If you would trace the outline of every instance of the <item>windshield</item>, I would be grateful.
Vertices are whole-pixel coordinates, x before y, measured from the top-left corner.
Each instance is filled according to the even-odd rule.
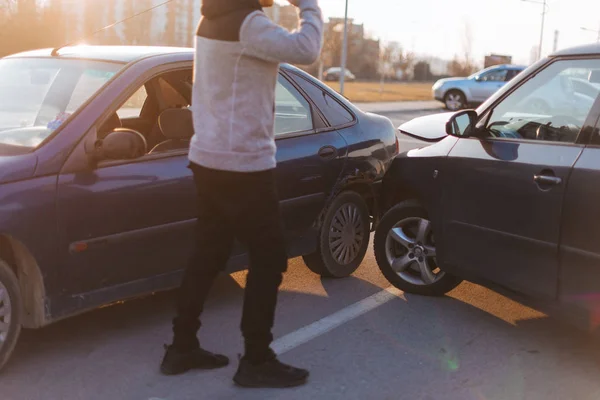
[[[492,111],[487,127],[488,132],[492,137],[515,138],[522,138],[535,140],[558,141],[574,142],[600,93],[600,85],[595,79],[596,71],[600,70],[600,60],[579,59],[559,61],[553,63],[538,73],[512,93]]]
[[[11,147],[19,147],[30,150],[36,148],[57,129],[107,82],[124,65],[112,63],[84,60],[41,58],[9,58],[0,60],[0,146]]]

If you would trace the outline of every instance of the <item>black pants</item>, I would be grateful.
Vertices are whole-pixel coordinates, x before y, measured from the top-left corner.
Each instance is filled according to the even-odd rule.
[[[195,252],[184,276],[178,299],[178,314],[174,321],[174,347],[183,351],[198,348],[197,332],[201,325],[199,318],[209,291],[217,275],[224,270],[231,253],[235,237],[248,247],[250,264],[246,287],[241,327],[245,341],[247,358],[259,361],[266,356],[273,338],[271,331],[273,326],[278,291],[287,265],[287,257],[273,170],[253,173],[242,173],[211,170],[193,164],[189,167],[193,170],[198,193],[198,212],[197,239]]]

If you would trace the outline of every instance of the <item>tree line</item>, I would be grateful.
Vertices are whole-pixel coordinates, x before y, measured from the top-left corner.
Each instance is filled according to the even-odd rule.
[[[88,44],[133,45],[192,46],[197,12],[198,2],[193,0],[179,0],[173,1],[153,11],[144,13],[115,27],[96,32],[122,19],[126,19],[160,4],[164,0],[86,0],[81,13],[74,12],[68,3],[80,2],[84,0],[0,0],[0,57],[26,50],[59,46],[83,41]],[[362,26],[350,25],[348,44],[348,68],[361,79],[401,79],[430,80],[435,78],[427,61],[418,59],[412,52],[406,50],[398,43],[383,44],[378,40],[366,38]],[[319,63],[304,68],[316,76],[320,68],[339,66],[342,52],[343,26],[338,19],[332,19],[324,33],[324,49]],[[463,42],[464,56],[451,61],[448,66],[448,76],[467,76],[476,70],[476,65],[471,59],[472,37],[470,27],[466,24]],[[286,28],[293,29],[297,26],[297,19],[288,17],[284,24]],[[117,3],[122,5],[117,14]]]
[[[0,57],[19,52],[33,49],[55,47],[67,44],[83,42],[90,44],[123,45],[147,45],[188,46],[192,45],[195,21],[193,21],[195,0],[182,0],[174,1],[158,9],[143,14],[119,25],[96,33],[104,27],[147,10],[160,3],[160,0],[118,0],[86,1],[81,13],[75,13],[66,0],[46,0],[43,4],[36,0],[0,0]],[[117,14],[117,2],[122,3],[122,12]]]

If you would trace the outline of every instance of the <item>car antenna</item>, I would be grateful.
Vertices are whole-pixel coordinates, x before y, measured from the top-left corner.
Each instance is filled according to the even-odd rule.
[[[167,0],[157,5],[145,10],[106,26],[98,30],[91,33],[91,34],[87,35],[77,41],[82,41],[90,38],[103,31],[111,28],[135,18],[141,15],[154,10],[174,1],[176,0]],[[58,56],[61,49],[74,45],[77,42],[70,42],[55,48],[51,51],[51,56],[54,57]]]

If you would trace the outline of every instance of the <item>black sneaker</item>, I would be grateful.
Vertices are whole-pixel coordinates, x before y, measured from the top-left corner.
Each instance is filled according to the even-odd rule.
[[[265,362],[256,365],[251,363],[249,360],[242,358],[237,372],[233,379],[236,384],[243,387],[256,388],[287,388],[300,386],[306,383],[310,373],[306,370],[297,368],[284,364],[277,360],[274,353],[271,358]]]
[[[182,352],[175,349],[171,346],[165,346],[166,349],[166,353],[161,364],[161,372],[165,375],[176,375],[181,374],[193,369],[206,369],[204,370],[223,368],[229,364],[229,360],[226,356],[212,353],[200,348],[187,352]]]

